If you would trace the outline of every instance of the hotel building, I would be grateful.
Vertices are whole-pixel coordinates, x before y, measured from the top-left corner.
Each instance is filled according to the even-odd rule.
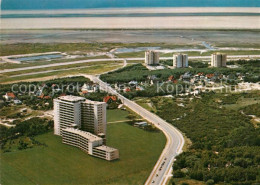
[[[176,68],[184,68],[188,67],[188,55],[186,54],[177,54],[173,55],[173,67]]]
[[[219,53],[215,53],[211,55],[211,66],[214,67],[226,67],[227,56],[228,55]]]
[[[82,97],[72,96],[62,96],[54,100],[54,135],[62,135],[62,129],[69,127],[76,127],[88,132],[104,137],[106,134],[106,102],[100,102],[88,100]]]
[[[119,154],[118,150],[107,146],[103,145],[105,141],[106,127],[106,103],[87,100],[83,97],[71,96],[62,96],[54,100],[54,134],[62,136],[62,142],[79,148],[84,151],[90,155],[104,159],[109,160],[113,160],[119,158]]]

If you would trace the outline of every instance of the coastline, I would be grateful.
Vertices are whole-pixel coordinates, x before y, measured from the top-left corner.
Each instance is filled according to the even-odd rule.
[[[29,14],[40,13],[57,14],[72,13],[70,14],[79,13],[88,13],[95,14],[104,13],[108,14],[109,13],[113,14],[118,13],[203,13],[207,12],[216,13],[227,12],[232,13],[236,12],[243,13],[260,13],[260,8],[258,7],[177,7],[171,8],[167,7],[163,7],[157,8],[159,7],[151,8],[145,8],[141,7],[143,8],[108,8],[86,9],[63,9],[41,10],[1,10],[1,14],[3,15],[10,14]]]

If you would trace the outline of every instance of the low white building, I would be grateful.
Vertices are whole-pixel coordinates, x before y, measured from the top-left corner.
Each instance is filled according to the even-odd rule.
[[[104,159],[109,161],[114,160],[119,158],[119,151],[116,149],[103,145],[103,139],[95,135],[88,132],[82,131],[78,129],[70,128],[65,128],[67,129],[63,129],[62,142],[62,143],[77,147],[88,154],[96,157]]]
[[[135,125],[133,126],[140,127],[144,127],[148,125],[147,122],[137,122],[133,124]]]

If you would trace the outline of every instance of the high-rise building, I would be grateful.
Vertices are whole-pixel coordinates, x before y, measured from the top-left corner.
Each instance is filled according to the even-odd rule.
[[[70,96],[62,96],[54,100],[54,134],[58,135],[62,135],[62,129],[69,127],[76,127],[88,132],[104,137],[106,134],[106,102],[100,102],[88,100],[82,97]]]
[[[54,100],[54,134],[62,136],[62,142],[69,145],[76,146],[90,155],[104,159],[109,160],[113,160],[119,158],[119,154],[118,150],[107,146],[103,145],[106,141],[105,137],[106,133],[106,103],[87,100],[83,97],[71,96],[62,96]]]
[[[173,67],[176,68],[184,68],[188,67],[188,55],[186,54],[174,54],[173,57]]]
[[[82,97],[70,96],[62,96],[54,100],[54,134],[57,135],[62,135],[63,129],[67,128],[68,127],[81,127],[81,102],[82,102],[86,99]]]
[[[81,130],[87,131],[97,135],[102,134],[106,134],[106,103],[104,102],[100,102],[94,101],[86,100],[81,103],[81,112],[82,117]]]
[[[146,51],[145,54],[145,64],[150,65],[158,65],[159,63],[159,53],[154,51]]]
[[[211,66],[214,67],[226,67],[227,56],[228,55],[219,53],[215,53],[211,55]]]

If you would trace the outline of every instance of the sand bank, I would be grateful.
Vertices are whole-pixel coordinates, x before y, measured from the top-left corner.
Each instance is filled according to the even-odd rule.
[[[103,17],[71,18],[25,18],[21,19],[17,18],[1,19],[1,28],[4,29],[62,29],[66,28],[75,29],[77,28],[86,29],[96,28],[101,29],[115,29],[119,28],[126,29],[188,29],[260,29],[260,20],[259,16],[198,16],[200,17],[187,16],[183,17],[179,16],[180,17]]]

